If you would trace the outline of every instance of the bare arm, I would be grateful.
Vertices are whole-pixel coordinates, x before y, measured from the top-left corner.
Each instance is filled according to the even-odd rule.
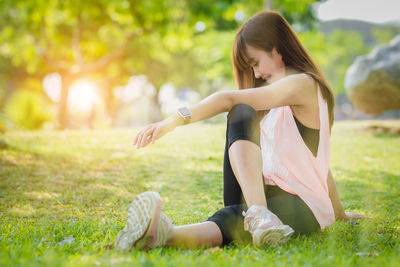
[[[231,107],[229,96],[233,91],[222,91],[214,93],[205,98],[198,103],[191,107],[190,108],[192,114],[190,122],[191,123],[204,120],[212,117],[221,113],[230,111]],[[174,122],[175,126],[183,125],[183,119],[177,113],[168,118],[169,119]]]
[[[191,123],[207,119],[220,113],[230,111],[233,106],[237,104],[246,104],[252,107],[256,110],[268,110],[275,107],[290,105],[305,105],[311,99],[310,95],[315,94],[315,84],[313,79],[304,74],[294,74],[281,79],[269,85],[260,87],[243,90],[228,90],[215,93],[207,97],[189,109],[192,113]],[[183,124],[183,119],[177,114],[175,114],[160,122],[150,124],[137,135],[133,143],[138,147],[143,147],[159,138],[168,132]]]
[[[235,91],[221,91],[213,94],[200,101],[199,103],[191,107],[190,109],[192,113],[190,123],[207,119],[216,115],[220,113],[229,111],[231,108],[230,94]],[[147,145],[151,142],[154,143],[156,139],[160,138],[168,132],[173,131],[177,126],[185,124],[183,118],[176,113],[162,121],[150,124],[137,134],[132,144],[137,146],[137,148],[143,147]]]
[[[294,74],[283,78],[269,85],[263,86],[249,90],[237,90],[230,93],[229,95],[231,106],[238,104],[246,104],[252,107],[257,111],[262,110],[269,110],[273,108],[285,106],[308,106],[315,99],[316,93],[316,84],[314,80],[306,74]]]
[[[303,105],[307,103],[311,97],[312,91],[315,86],[314,80],[305,74],[295,74],[284,78],[272,84],[255,88],[243,90],[226,90],[215,93],[207,97],[192,107],[190,109],[192,113],[191,123],[194,122],[204,120],[223,112],[228,112],[235,104],[246,104],[252,107],[256,110],[268,110],[275,107],[291,105]],[[175,122],[176,127],[184,123],[179,115],[175,114],[168,119]]]
[[[331,200],[335,215],[336,220],[346,220],[347,218],[344,209],[340,200],[338,192],[332,174],[331,170],[329,169],[327,180],[328,190],[329,192],[329,196]]]

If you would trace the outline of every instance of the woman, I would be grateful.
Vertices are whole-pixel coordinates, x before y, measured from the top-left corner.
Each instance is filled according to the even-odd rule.
[[[219,246],[228,244],[234,241],[248,241],[257,246],[268,245],[274,246],[287,241],[292,234],[306,234],[324,229],[334,223],[335,219],[344,219],[358,215],[344,213],[329,167],[329,138],[333,120],[334,96],[321,71],[312,60],[285,19],[276,12],[264,11],[254,16],[239,29],[233,47],[233,65],[238,88],[247,90],[223,91],[212,94],[185,112],[174,115],[160,122],[151,124],[138,133],[133,143],[137,148],[144,147],[181,125],[206,119],[223,112],[228,112],[226,143],[224,161],[224,207],[204,222],[184,226],[174,227],[165,214],[161,212],[161,199],[157,192],[145,192],[136,197],[129,208],[127,226],[119,233],[114,245],[123,250],[135,247],[141,249],[164,246],[184,246],[190,248],[204,246]]]

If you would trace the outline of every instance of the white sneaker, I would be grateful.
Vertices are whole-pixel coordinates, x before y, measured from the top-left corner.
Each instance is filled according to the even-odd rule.
[[[132,202],[128,210],[128,218],[126,227],[122,230],[121,230],[116,239],[115,243],[115,247],[125,251],[135,247],[139,249],[146,249],[163,246],[172,235],[173,225],[167,216],[161,212],[161,198],[157,192],[148,191],[137,196]]]
[[[281,243],[287,242],[294,231],[291,227],[287,225],[283,225],[280,219],[273,213],[263,206],[252,205],[245,213],[243,210],[244,222],[244,229],[252,234],[253,244],[259,247],[267,244],[274,247]]]

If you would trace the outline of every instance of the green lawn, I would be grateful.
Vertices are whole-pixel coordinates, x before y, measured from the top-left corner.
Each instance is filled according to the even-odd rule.
[[[0,148],[0,266],[102,266],[106,265],[131,266],[137,265],[152,266],[257,266],[275,265],[300,266],[307,265],[314,266],[367,265],[394,266],[400,262],[400,133],[378,133],[365,130],[368,125],[377,123],[400,127],[400,121],[365,122],[339,122],[334,125],[331,142],[331,166],[345,209],[371,216],[371,220],[357,224],[338,222],[324,232],[308,236],[301,236],[277,248],[256,249],[252,246],[189,250],[167,248],[151,250],[147,252],[135,251],[127,253],[103,249],[104,245],[113,242],[118,232],[124,227],[129,203],[135,195],[147,190],[157,190],[162,197],[164,211],[176,225],[198,222],[205,220],[222,206],[222,168],[225,139],[225,125],[210,125],[198,123],[178,128],[148,147],[138,150],[130,144],[139,129],[98,131],[31,132],[9,131],[1,137],[9,146]],[[71,236],[72,243],[62,246],[57,244]]]

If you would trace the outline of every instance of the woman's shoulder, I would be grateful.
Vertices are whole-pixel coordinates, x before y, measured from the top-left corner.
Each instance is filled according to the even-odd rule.
[[[306,105],[308,106],[310,102],[315,102],[311,99],[313,99],[317,97],[317,92],[318,84],[314,78],[312,74],[304,72],[296,72],[298,73],[293,73],[286,76],[284,79],[287,79],[290,84],[290,86],[292,86],[294,94],[298,99],[302,100],[297,102],[303,103],[300,105]]]
[[[297,72],[299,73],[294,73],[287,76],[288,77],[290,77],[298,86],[303,88],[306,89],[316,89],[317,87],[317,83],[313,76],[313,74],[308,72]]]
[[[317,93],[318,84],[310,73],[297,73],[295,78],[297,86],[301,88],[302,93],[298,96],[302,98],[303,105],[297,106],[291,106],[293,112],[297,119],[306,127],[315,129],[319,129],[319,120],[315,120],[318,118],[318,91]]]

